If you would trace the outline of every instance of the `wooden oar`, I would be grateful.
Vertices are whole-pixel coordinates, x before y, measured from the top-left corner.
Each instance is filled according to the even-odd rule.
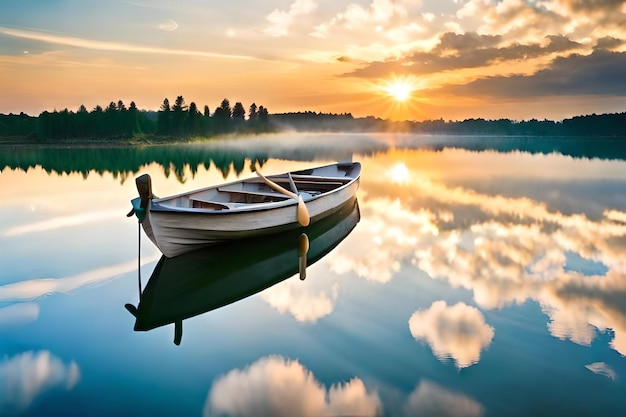
[[[310,222],[310,218],[308,210],[301,196],[294,193],[286,189],[272,181],[267,178],[257,169],[256,173],[259,177],[263,179],[268,186],[276,191],[289,196],[294,199],[298,200],[297,216],[299,224],[304,227],[308,226]]]

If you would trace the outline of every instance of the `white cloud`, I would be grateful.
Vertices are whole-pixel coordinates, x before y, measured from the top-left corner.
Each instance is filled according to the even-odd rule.
[[[581,212],[565,214],[538,200],[528,197],[508,197],[497,190],[492,193],[476,191],[468,187],[448,185],[440,172],[428,172],[426,159],[417,161],[418,167],[407,166],[409,183],[392,185],[385,176],[371,178],[362,188],[368,194],[359,200],[363,216],[360,225],[352,234],[359,245],[342,246],[328,256],[329,265],[336,274],[350,272],[369,280],[383,283],[390,281],[403,265],[412,264],[434,279],[445,281],[455,288],[464,288],[471,292],[475,303],[483,309],[494,309],[531,300],[537,302],[548,317],[547,328],[553,336],[588,346],[599,332],[610,332],[613,338],[609,345],[621,354],[626,354],[626,305],[623,301],[626,296],[626,248],[621,243],[626,237],[626,213],[616,209],[606,209],[603,213],[591,199],[588,204],[598,213],[593,219],[583,213],[587,203],[580,202]],[[542,178],[547,175],[560,181],[579,181],[580,163],[557,156],[544,156],[538,161],[550,165],[549,172],[542,171],[541,164],[533,175]],[[623,163],[586,161],[594,166],[585,172],[598,181],[614,181],[623,169]],[[568,254],[574,254],[588,263],[601,266],[595,274],[593,269],[584,274],[568,266]],[[516,169],[511,163],[516,157],[512,155],[503,160],[508,167],[491,165],[490,175],[515,175]],[[472,166],[470,175],[467,167],[446,168],[455,179],[477,174],[481,168]],[[430,163],[436,164],[446,163],[463,164],[449,153]],[[369,167],[375,172],[385,172],[392,163]],[[395,195],[405,195],[410,189],[410,196],[395,200]]]
[[[5,236],[10,237],[33,233],[36,233],[76,226],[82,225],[96,221],[102,221],[119,218],[119,211],[100,211],[98,212],[80,213],[69,216],[61,216],[34,223],[13,227],[5,231]]]
[[[290,7],[289,13],[295,16],[306,14],[310,13],[316,10],[318,6],[315,0],[296,0]]]
[[[603,362],[596,362],[584,366],[595,374],[602,375],[613,380],[617,380],[617,375],[615,371],[607,364]]]
[[[270,22],[270,26],[263,30],[265,34],[275,37],[280,37],[288,35],[290,27],[297,17],[311,13],[317,8],[317,3],[312,0],[296,0],[290,7],[288,11],[275,9],[265,18]]]
[[[61,387],[70,390],[77,384],[80,378],[80,371],[78,365],[73,361],[67,364],[47,351],[34,352],[30,351],[11,357],[5,357],[0,364],[0,386],[4,387],[0,391],[0,415],[4,412],[11,414],[16,411],[23,411],[39,396],[43,394],[48,390],[57,387]]]
[[[137,269],[137,261],[130,261],[113,265],[92,270],[69,277],[57,278],[44,278],[21,281],[0,286],[0,300],[7,301],[21,301],[30,300],[57,292],[60,293],[67,293],[83,286],[109,280]],[[154,256],[140,259],[142,265],[156,260],[159,256]]]
[[[221,415],[289,417],[294,416],[310,417],[345,415],[372,416],[378,415],[381,410],[381,402],[377,394],[369,392],[361,380],[356,377],[347,382],[332,385],[328,390],[317,380],[313,374],[296,360],[290,360],[280,356],[269,356],[260,359],[242,370],[236,369],[217,379],[213,384],[205,402],[203,415],[208,417]]]
[[[279,37],[288,35],[288,30],[293,20],[293,18],[289,13],[284,11],[275,10],[265,17],[270,22],[270,26],[263,31],[270,36]]]
[[[438,233],[431,227],[432,221],[430,213],[420,212],[414,213],[402,209],[400,200],[376,199],[370,199],[359,205],[362,214],[361,225],[352,232],[352,240],[369,244],[354,246],[344,245],[331,253],[326,260],[333,272],[341,274],[350,271],[354,272],[359,276],[373,282],[385,283],[390,281],[392,277],[400,268],[400,260],[413,254],[417,235],[421,234]]]
[[[38,319],[40,309],[37,303],[18,303],[4,308],[0,308],[0,327],[7,326],[17,326],[29,323]]]
[[[199,51],[183,49],[172,49],[146,46],[115,42],[103,41],[52,34],[41,32],[9,28],[0,26],[0,34],[17,38],[33,40],[46,43],[100,51],[114,51],[132,53],[138,53],[164,55],[185,56],[201,57],[223,59],[250,60],[255,58],[250,56],[223,54],[203,51]]]
[[[288,312],[299,322],[314,322],[321,318],[330,314],[333,310],[338,294],[338,284],[333,285],[331,294],[327,294],[322,291],[315,293],[309,292],[301,281],[290,279],[277,284],[261,293],[261,298],[282,314]]]
[[[407,416],[416,417],[481,417],[484,413],[484,409],[480,403],[465,395],[450,391],[430,381],[422,380],[410,395],[405,406],[405,412]]]
[[[158,28],[162,30],[170,32],[175,31],[178,27],[178,23],[171,19],[158,25]]]
[[[437,301],[432,304],[429,309],[422,311],[416,311],[409,320],[409,326],[411,333],[416,340],[428,343],[436,357],[441,360],[452,358],[458,368],[467,367],[479,362],[481,351],[489,346],[494,335],[494,329],[484,322],[484,318],[478,309],[461,302],[449,307],[444,301]]]

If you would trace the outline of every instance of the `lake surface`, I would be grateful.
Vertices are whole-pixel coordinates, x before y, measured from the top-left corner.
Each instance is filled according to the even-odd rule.
[[[623,140],[520,138],[466,138],[395,135],[328,135],[250,137],[198,145],[93,149],[0,149],[0,345],[0,415],[5,416],[510,416],[626,416],[626,159]],[[125,217],[136,193],[134,177],[149,172],[155,193],[162,196],[250,175],[253,162],[261,162],[266,175],[350,159],[363,164],[357,207],[310,232],[311,248],[319,259],[310,259],[305,280],[298,279],[296,249],[277,236],[266,243],[217,250],[200,260],[156,265],[161,255],[142,232],[139,249],[137,219]],[[177,308],[210,309],[223,292],[244,297],[256,280],[271,287],[225,306],[183,320],[181,344],[175,345],[175,324],[167,324],[148,331],[134,331],[136,319],[124,306],[139,304],[138,263],[144,295],[157,278],[175,290],[178,280],[197,286],[193,296],[172,293],[172,304],[160,308],[166,322],[176,321]],[[238,285],[221,282],[223,290],[212,292],[207,283],[221,278],[236,276]]]

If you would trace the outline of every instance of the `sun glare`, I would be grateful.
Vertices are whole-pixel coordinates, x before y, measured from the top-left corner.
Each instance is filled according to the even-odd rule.
[[[407,183],[409,179],[410,173],[406,165],[402,162],[398,162],[389,168],[389,173],[392,182],[400,184]]]
[[[411,94],[414,89],[413,83],[410,79],[406,78],[394,78],[390,80],[383,83],[382,88],[391,98],[399,102],[403,102],[410,98]]]
[[[421,106],[430,100],[421,95],[421,90],[426,89],[426,81],[411,75],[400,75],[390,74],[386,79],[377,79],[367,83],[367,87],[372,90],[373,94],[371,100],[373,108],[376,108],[378,116],[382,118],[396,121],[409,120],[417,120],[426,118]]]

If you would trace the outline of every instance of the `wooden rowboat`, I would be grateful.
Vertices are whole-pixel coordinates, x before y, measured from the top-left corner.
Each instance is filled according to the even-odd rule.
[[[212,186],[164,198],[157,198],[152,193],[150,177],[146,174],[135,179],[140,196],[132,200],[133,209],[129,215],[136,214],[146,234],[166,257],[173,257],[221,242],[268,235],[308,225],[309,221],[316,221],[330,215],[355,195],[359,185],[361,166],[357,161],[334,164],[265,177],[257,171],[258,176],[216,186]]]
[[[248,297],[291,277],[295,277],[300,271],[300,279],[304,278],[306,268],[325,256],[350,234],[360,220],[358,203],[355,197],[339,207],[336,212],[320,220],[314,221],[307,227],[300,227],[273,235],[270,239],[263,237],[221,243],[173,258],[161,257],[140,295],[140,301],[137,307],[127,303],[126,307],[136,318],[134,330],[145,331],[173,323],[175,324],[175,343],[179,344],[182,337],[182,320],[200,315]]]

